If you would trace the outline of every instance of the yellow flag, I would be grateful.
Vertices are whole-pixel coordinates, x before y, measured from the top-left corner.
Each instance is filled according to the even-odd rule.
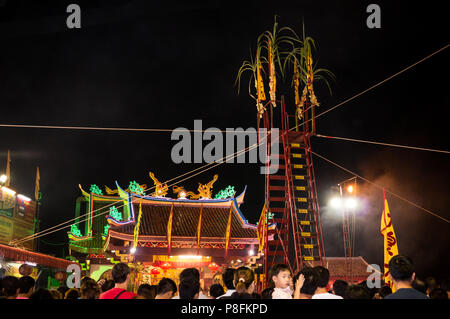
[[[10,164],[11,160],[10,155],[10,150],[8,150],[7,156],[7,160],[6,173],[7,179],[5,183],[5,186],[8,187],[10,186]]]
[[[35,190],[35,200],[38,201],[39,201],[40,182],[40,178],[39,167],[37,167],[36,175]]]
[[[257,234],[259,242],[259,247],[258,252],[261,253],[263,252],[265,241],[266,220],[265,206],[264,204],[258,224],[257,229]]]
[[[394,256],[398,255],[398,249],[396,236],[394,230],[388,205],[385,195],[384,196],[384,209],[382,213],[380,230],[381,234],[384,238],[384,278],[386,285],[389,285],[394,293],[395,289],[392,283],[389,279],[388,274],[389,276],[389,267],[388,267],[390,259]]]

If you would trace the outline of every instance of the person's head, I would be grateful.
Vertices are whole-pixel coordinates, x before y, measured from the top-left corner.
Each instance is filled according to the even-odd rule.
[[[145,299],[155,299],[156,295],[156,291],[157,287],[156,285],[142,284],[138,287],[138,289],[137,294]]]
[[[19,279],[19,294],[28,297],[33,293],[35,284],[35,280],[31,277],[29,276],[24,276]]]
[[[412,283],[412,287],[416,290],[424,294],[428,293],[427,292],[427,288],[425,282],[417,278],[416,277]]]
[[[30,295],[29,299],[32,300],[50,300],[54,299],[51,293],[47,289],[39,288],[39,289],[35,291]]]
[[[2,281],[2,290],[6,297],[8,298],[12,298],[12,299],[16,298],[19,293],[19,288],[20,290],[19,284],[19,280],[17,277],[11,276],[5,276]]]
[[[128,265],[124,263],[118,263],[117,265],[116,263],[112,269],[112,277],[116,285],[117,284],[123,284],[128,282],[129,280],[131,270],[130,269]]]
[[[448,279],[447,279],[443,281],[442,282],[440,286],[443,290],[447,292],[448,297],[450,300],[450,280]]]
[[[426,293],[428,296],[434,289],[438,287],[438,285],[436,279],[433,277],[427,277],[425,280],[426,290],[427,288]]]
[[[255,285],[254,281],[255,279],[255,275],[252,269],[248,268],[249,267],[242,266],[237,269],[234,276],[234,280],[236,292],[239,294],[245,293],[252,294],[254,290]]]
[[[156,290],[156,297],[154,298],[161,299],[171,299],[176,292],[177,292],[177,288],[175,282],[169,278],[162,278],[158,284]]]
[[[81,294],[81,299],[98,299],[100,295],[101,291],[101,290],[97,283],[93,280],[86,280],[81,286],[80,292]]]
[[[318,286],[318,276],[317,272],[314,268],[310,267],[304,267],[294,278],[294,284],[296,284],[296,282],[300,275],[304,274],[303,275],[305,279],[302,288],[300,289],[300,293],[304,295],[310,296],[314,295],[315,292]]]
[[[284,289],[285,288],[289,287],[291,279],[291,274],[290,270],[288,266],[284,264],[274,264],[269,271],[270,285],[271,287],[280,288]]]
[[[346,281],[338,279],[339,280],[334,281],[333,285],[332,286],[332,290],[334,294],[339,296],[344,297],[346,288],[348,287],[348,283]]]
[[[367,288],[366,288],[361,285],[352,285],[347,287],[344,299],[370,299],[370,293]]]
[[[236,270],[232,268],[227,268],[224,272],[222,276],[225,287],[229,290],[231,290],[235,288],[234,283],[234,275]]]
[[[200,274],[197,268],[186,268],[181,272],[179,276],[180,282],[184,280],[194,280],[200,282]]]
[[[80,297],[80,293],[79,293],[78,289],[72,288],[65,293],[64,299],[78,299]]]
[[[328,284],[330,276],[329,271],[328,269],[322,266],[317,266],[313,268],[316,270],[316,271],[318,275],[318,287],[321,288],[326,288]]]
[[[57,300],[59,299],[63,299],[62,296],[62,295],[58,290],[52,289],[53,290],[49,290],[49,292],[53,298],[53,299]]]
[[[186,279],[181,281],[179,285],[179,289],[180,299],[190,299],[188,300],[194,299],[198,299],[199,294],[200,290],[200,285],[199,281],[194,280],[190,279]]]
[[[102,286],[101,287],[102,292],[105,292],[113,288],[114,288],[115,282],[114,284],[114,280],[113,280],[109,279],[111,280],[106,280]]]
[[[384,286],[380,288],[379,288],[376,295],[380,298],[378,299],[383,299],[388,295],[392,294],[392,289],[388,286]]]
[[[272,299],[272,295],[274,290],[274,288],[267,288],[263,290],[261,294],[261,298],[264,299]]]
[[[449,299],[448,296],[447,292],[444,289],[440,288],[434,288],[429,295],[430,299],[442,299],[446,300]]]
[[[57,288],[57,291],[60,292],[61,296],[61,299],[63,299],[65,295],[65,293],[70,289],[66,286],[61,286]]]
[[[209,293],[212,298],[215,299],[220,296],[221,296],[225,293],[224,290],[222,286],[218,284],[214,284],[210,286]]]
[[[401,282],[410,283],[415,279],[415,275],[413,267],[413,262],[409,257],[402,255],[393,256],[389,262],[389,275],[390,279],[394,282],[401,283]]]
[[[84,283],[89,282],[95,282],[95,283],[97,282],[93,279],[89,277],[86,276],[84,277],[80,280],[80,288]]]

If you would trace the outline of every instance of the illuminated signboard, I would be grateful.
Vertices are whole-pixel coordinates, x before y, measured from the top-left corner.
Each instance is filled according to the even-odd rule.
[[[9,217],[13,217],[16,204],[16,193],[5,187],[1,187],[0,190],[0,215],[6,216]]]

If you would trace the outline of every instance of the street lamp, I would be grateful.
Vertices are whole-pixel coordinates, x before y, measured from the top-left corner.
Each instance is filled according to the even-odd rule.
[[[5,184],[7,180],[7,176],[4,174],[3,173],[0,177],[0,182],[1,184]]]

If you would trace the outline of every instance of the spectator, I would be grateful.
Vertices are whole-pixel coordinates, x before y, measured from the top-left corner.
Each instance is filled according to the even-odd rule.
[[[274,264],[269,271],[269,275],[270,281],[269,285],[274,288],[272,299],[292,299],[293,292],[290,287],[291,275],[290,269],[287,265],[283,264]]]
[[[261,299],[261,297],[258,293],[254,292],[251,294],[252,299]]]
[[[343,299],[343,297],[329,293],[327,290],[330,274],[329,275],[329,271],[326,267],[318,266],[314,268],[316,271],[318,275],[318,282],[317,284],[318,286],[313,296],[312,295],[312,299]]]
[[[412,288],[413,288],[422,293],[425,294],[427,293],[427,288],[425,282],[416,278],[412,283]]]
[[[209,292],[211,299],[216,299],[221,296],[224,295],[224,291],[223,287],[219,284],[214,284],[210,286]]]
[[[294,277],[295,289],[294,295],[294,299],[311,299],[315,292],[318,286],[318,276],[317,272],[314,268],[310,267],[305,267]]]
[[[274,288],[267,288],[263,290],[261,294],[261,299],[272,299],[272,295],[274,290]]]
[[[19,279],[19,293],[16,299],[29,299],[30,296],[34,291],[35,280],[32,277],[28,276],[24,276]]]
[[[192,279],[185,279],[180,282],[179,289],[179,299],[186,299],[190,300],[195,299],[199,299],[200,288],[200,284],[199,281],[197,281],[191,278]]]
[[[86,280],[81,286],[80,293],[81,291],[81,299],[99,299],[100,293],[101,295],[101,290],[99,286],[95,281],[96,280]]]
[[[53,297],[51,293],[46,289],[40,288],[32,293],[29,298],[31,300],[53,300]]]
[[[66,293],[69,289],[67,286],[61,286],[57,288],[57,291],[61,294],[61,298],[59,299],[64,299],[64,297]]]
[[[390,280],[394,283],[394,287],[398,290],[396,292],[385,297],[385,299],[427,299],[428,297],[424,294],[416,290],[412,287],[412,283],[415,278],[412,260],[408,257],[403,255],[397,255],[392,257],[389,263],[389,276]]]
[[[180,281],[180,285],[183,280],[194,281],[198,282],[200,287],[200,274],[197,268],[186,268],[181,272],[179,276]],[[199,294],[198,299],[210,299],[209,297],[205,295],[200,291]],[[174,299],[179,299],[180,297],[179,295],[174,297]]]
[[[112,288],[105,292],[100,295],[100,299],[132,299],[136,294],[132,292],[127,291],[128,284],[130,279],[130,275],[131,269],[124,263],[117,263],[112,269],[112,276],[115,284],[114,288]]]
[[[53,290],[49,290],[50,295],[51,293],[52,298],[56,300],[63,299],[62,294],[57,290],[51,289]]]
[[[346,281],[337,279],[339,280],[334,281],[333,285],[332,286],[332,292],[336,295],[341,297],[344,298],[346,289],[348,287],[348,283]]]
[[[223,281],[225,285],[226,290],[225,294],[217,298],[218,299],[220,299],[224,297],[229,297],[235,292],[234,279],[234,275],[236,270],[232,268],[227,268],[223,274],[222,277]]]
[[[156,290],[156,294],[155,299],[169,299],[173,298],[173,297],[177,291],[177,289],[176,285],[174,281],[168,278],[162,278],[158,284]]]
[[[141,297],[137,299],[155,299],[156,295],[156,293],[157,285],[141,284],[138,289],[138,296]]]
[[[5,276],[2,280],[2,290],[7,299],[16,299],[19,293],[20,289],[19,284],[19,280],[17,277],[11,276]]]
[[[220,298],[224,299],[253,299],[252,294],[255,288],[255,275],[252,269],[247,267],[243,266],[237,269],[234,274],[234,280],[235,292],[230,296]]]
[[[370,294],[369,290],[365,287],[361,285],[351,285],[346,288],[344,299],[370,299]]]
[[[102,293],[103,293],[113,288],[114,288],[115,284],[113,280],[109,279],[111,280],[106,280],[101,286]]]
[[[432,290],[429,297],[431,298],[429,299],[440,299],[447,300],[448,298],[447,292],[444,289],[440,288],[436,288]]]
[[[450,299],[450,280],[448,279],[447,279],[443,281],[440,286],[444,291],[446,291],[447,294],[449,299]]]
[[[436,279],[432,277],[428,277],[425,279],[426,291],[426,295],[429,296],[432,291],[436,288],[438,288],[438,285]]]
[[[78,299],[80,298],[80,294],[78,289],[72,288],[65,293],[64,299]]]
[[[373,299],[383,299],[388,295],[392,293],[392,289],[388,286],[384,286],[380,288],[379,288],[376,293]]]

